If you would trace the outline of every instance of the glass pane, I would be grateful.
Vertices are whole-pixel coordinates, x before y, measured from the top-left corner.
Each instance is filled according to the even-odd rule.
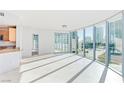
[[[39,43],[39,39],[38,41],[39,36],[35,34],[33,34],[33,44],[32,51],[32,55],[38,55],[38,51]]]
[[[89,27],[85,29],[85,56],[90,59],[93,59],[93,27]]]
[[[78,55],[81,55],[82,57],[83,53],[83,31],[81,30],[79,31],[77,31],[78,41],[78,49],[77,52],[78,50]]]
[[[33,50],[37,50],[38,48],[38,35],[33,35]]]
[[[106,27],[105,23],[100,23],[102,24],[97,24],[96,27],[96,60],[99,62],[105,63],[105,57],[106,43],[106,30],[105,25]]]
[[[61,33],[60,36],[60,45],[61,43],[60,47],[60,51],[63,52],[63,33]]]
[[[76,41],[77,32],[70,32],[70,49],[72,53],[76,53],[76,45],[77,47],[76,43],[77,39]]]
[[[68,45],[69,47],[70,42],[68,42],[68,41],[70,37],[69,38],[69,33],[55,33],[55,52],[68,52],[69,50]]]
[[[109,44],[110,56],[110,60],[109,64],[110,66],[118,71],[122,72],[122,19],[121,21],[122,16],[121,18],[122,15],[121,14],[117,16],[113,18],[111,18],[113,19],[109,21]]]

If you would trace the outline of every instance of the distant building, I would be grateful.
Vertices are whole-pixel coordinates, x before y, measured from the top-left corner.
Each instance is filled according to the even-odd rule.
[[[121,28],[122,24],[121,26],[121,20],[116,21],[112,22],[110,24],[110,37],[109,35],[110,39],[110,43],[116,44],[115,45],[116,50],[120,51],[121,53],[122,51],[122,28],[121,30],[122,26]]]
[[[98,27],[100,28],[96,28],[96,43],[102,43],[104,40],[104,36],[102,35],[104,35],[103,31],[103,27]]]
[[[90,36],[87,36],[85,39],[85,43],[92,43],[94,41],[92,41]]]

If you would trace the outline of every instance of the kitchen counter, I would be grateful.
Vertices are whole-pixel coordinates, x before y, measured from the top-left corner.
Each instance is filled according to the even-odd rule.
[[[11,49],[7,48],[9,49],[4,49],[0,50],[0,54],[12,52],[19,52],[21,50],[19,48]]]
[[[15,42],[5,41],[0,41],[0,46],[8,46],[8,47],[12,46],[16,46],[16,43]]]
[[[0,50],[0,74],[5,73],[3,72],[7,72],[19,67],[21,60],[21,56],[20,49],[18,48],[14,49],[4,49]]]

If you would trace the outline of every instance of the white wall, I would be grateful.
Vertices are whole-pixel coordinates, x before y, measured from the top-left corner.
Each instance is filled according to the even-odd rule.
[[[47,53],[53,53],[54,51],[54,32],[52,31],[41,31],[40,36],[40,54]]]
[[[22,40],[21,38],[22,42],[22,57],[28,57],[32,56],[32,51],[33,41],[32,36],[33,38],[33,34],[38,34],[39,36],[39,54],[51,53],[54,52],[54,31],[41,30],[41,29],[30,27],[23,26],[21,33],[22,35]]]

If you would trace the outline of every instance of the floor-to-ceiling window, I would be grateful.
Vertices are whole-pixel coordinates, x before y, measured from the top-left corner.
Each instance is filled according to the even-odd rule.
[[[56,53],[57,52],[68,52],[69,50],[68,45],[69,47],[69,33],[55,33],[55,49],[54,47]]]
[[[89,27],[85,28],[85,56],[90,59],[93,59],[93,27]]]
[[[64,45],[63,42],[63,33],[60,33],[60,52],[63,52],[63,48],[64,50],[63,45]]]
[[[69,47],[68,46],[70,45],[69,38],[69,33],[64,33],[64,37],[65,35],[64,40],[64,52],[69,52]]]
[[[69,33],[63,33],[63,41],[62,39],[63,43],[62,41],[63,45],[63,52],[67,52],[68,51],[69,41],[68,43],[69,39]]]
[[[122,72],[122,18],[122,14],[120,14],[108,19],[103,22],[99,23],[93,26],[83,28],[85,29],[85,35],[83,35],[83,30],[79,30],[75,32],[70,32],[69,34],[65,33],[56,33],[55,38],[57,38],[56,42],[55,40],[56,46],[55,44],[55,49],[60,52],[65,52],[70,50],[71,51],[74,53],[78,53],[78,55],[83,55],[83,52],[86,57],[86,58],[93,59],[94,53],[93,48],[95,48],[95,57],[98,62],[106,63],[105,62],[108,57],[109,65],[109,66],[121,72]],[[95,47],[93,47],[93,41],[94,43],[93,37],[94,29],[93,27],[95,26]],[[110,24],[109,25],[107,29],[106,26],[106,21]],[[83,46],[86,46],[85,47],[85,51],[84,53],[83,50]],[[83,39],[85,40],[85,44],[83,45]],[[107,40],[107,37],[107,36],[105,35],[109,35]],[[108,29],[108,33],[105,32],[107,32],[106,30]],[[107,54],[105,53],[108,53],[108,56],[106,56]],[[108,40],[109,40],[108,44],[107,41]],[[84,36],[85,38],[82,37]],[[108,49],[109,46],[109,51]]]
[[[75,30],[74,32],[70,32],[70,52],[75,53],[77,52],[77,32]]]
[[[109,52],[110,56],[108,57],[110,57],[109,66],[121,72],[122,72],[122,18],[121,20],[122,16],[121,14],[118,15],[109,20]]]
[[[77,31],[78,43],[77,42],[78,46],[77,47],[78,55],[81,55],[82,57],[83,53],[83,32],[84,31],[81,30]]]
[[[95,46],[96,44],[96,52],[95,50],[96,54],[96,60],[99,62],[105,63],[105,59],[106,47],[106,30],[105,25],[106,27],[105,22],[102,23],[100,23],[95,26],[96,28],[96,33],[95,31],[96,36],[95,34],[96,38],[95,36],[96,41],[95,39],[96,43]]]

